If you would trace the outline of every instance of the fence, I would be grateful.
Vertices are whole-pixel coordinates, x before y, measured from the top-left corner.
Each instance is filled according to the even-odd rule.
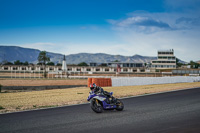
[[[175,83],[192,82],[200,82],[200,77],[196,77],[182,76],[178,76],[174,77],[130,77],[126,78],[128,77],[121,78],[123,77],[117,78],[112,78],[112,86],[129,86],[142,85],[159,84]]]

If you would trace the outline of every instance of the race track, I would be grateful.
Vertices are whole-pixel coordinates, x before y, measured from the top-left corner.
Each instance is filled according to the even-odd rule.
[[[82,132],[105,133],[110,132],[121,133],[125,132],[136,133],[170,133],[174,132],[187,133],[196,133],[200,131],[200,88],[195,89],[191,89],[173,92],[164,93],[138,97],[123,99],[125,106],[125,110],[120,112],[116,111],[105,111],[99,115],[95,113],[90,109],[89,104],[70,106],[50,109],[31,111],[21,112],[17,113],[1,114],[0,117],[0,133],[7,133],[11,132],[18,133],[37,133],[35,132],[44,133],[71,133]]]

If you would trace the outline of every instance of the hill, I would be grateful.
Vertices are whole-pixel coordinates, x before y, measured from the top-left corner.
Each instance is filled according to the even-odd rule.
[[[101,53],[97,53],[93,54],[89,53],[77,53],[79,54],[74,54],[66,55],[66,58],[67,64],[77,64],[81,62],[85,62],[88,63],[92,62],[99,63],[106,63],[111,62],[117,60],[121,62],[138,63],[146,63],[156,59],[156,57],[145,56],[139,55],[127,56],[117,55],[113,55]],[[11,62],[15,62],[13,61],[19,60],[22,62],[28,61],[30,63],[38,63],[37,58],[40,52],[40,50],[27,48],[24,48],[16,46],[0,46],[0,62],[1,62],[5,60]],[[61,63],[63,58],[63,56],[62,54],[49,52],[47,50],[47,53],[50,58],[52,62],[57,63]]]

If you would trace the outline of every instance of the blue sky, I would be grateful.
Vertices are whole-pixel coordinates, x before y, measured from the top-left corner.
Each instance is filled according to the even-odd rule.
[[[43,50],[58,53],[67,54],[65,55],[85,52],[90,53],[106,53],[110,54],[131,56],[137,54],[148,56],[157,56],[157,50],[164,49],[174,49],[177,57],[185,61],[195,60],[194,61],[200,60],[200,43],[200,0],[119,0],[0,0],[0,45],[5,46],[18,46]]]

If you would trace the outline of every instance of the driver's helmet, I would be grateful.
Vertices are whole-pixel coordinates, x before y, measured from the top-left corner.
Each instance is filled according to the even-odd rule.
[[[94,83],[92,84],[90,84],[90,88],[92,91],[95,87],[96,89],[96,84]]]

